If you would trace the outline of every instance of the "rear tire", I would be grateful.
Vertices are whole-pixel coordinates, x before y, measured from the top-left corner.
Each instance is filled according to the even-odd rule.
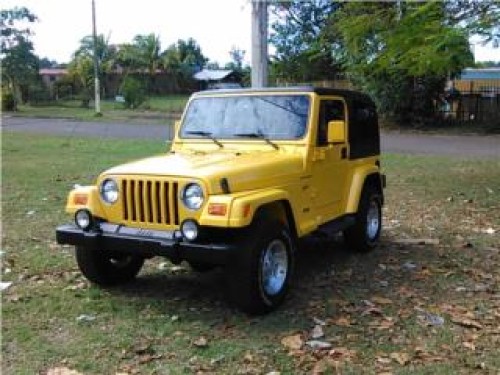
[[[109,252],[97,249],[78,246],[76,248],[76,257],[77,263],[83,275],[90,281],[101,286],[112,286],[122,284],[133,280],[137,275],[141,269],[144,263],[144,258],[132,255],[124,254],[113,254]]]
[[[348,246],[354,250],[360,252],[367,252],[375,248],[379,243],[382,227],[382,200],[379,192],[373,187],[368,185],[364,187],[360,200],[358,210],[356,214],[356,220],[354,225],[348,228],[343,232],[345,240]]]
[[[295,244],[290,233],[288,226],[279,221],[274,219],[270,221],[266,220],[261,217],[256,220],[242,244],[241,254],[238,254],[235,263],[229,265],[227,272],[229,277],[228,284],[232,298],[239,309],[247,313],[256,315],[268,313],[281,305],[289,291],[294,265]]]

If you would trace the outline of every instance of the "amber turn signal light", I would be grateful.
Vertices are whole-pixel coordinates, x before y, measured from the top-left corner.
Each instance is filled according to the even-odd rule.
[[[78,205],[86,205],[88,201],[88,196],[85,194],[75,194],[73,198],[73,204]]]
[[[209,215],[220,216],[225,216],[227,211],[227,207],[226,204],[214,203],[210,204],[209,203],[208,210]]]

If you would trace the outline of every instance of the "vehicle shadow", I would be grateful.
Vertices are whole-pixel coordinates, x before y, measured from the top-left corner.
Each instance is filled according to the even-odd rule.
[[[138,303],[142,302],[156,306],[164,312],[178,314],[180,310],[201,310],[208,311],[217,310],[217,314],[226,312],[234,314],[236,310],[226,296],[226,286],[227,280],[224,276],[224,269],[216,269],[202,274],[191,270],[188,265],[173,266],[169,263],[155,261],[132,283],[116,288],[113,292],[135,298]],[[339,287],[346,287],[346,275],[351,275],[353,268],[372,258],[376,252],[368,254],[356,254],[348,249],[340,238],[327,238],[310,236],[300,241],[297,253],[292,290],[283,307],[277,310],[277,314],[297,314],[297,311],[304,311],[313,302],[322,298],[330,298],[340,293]],[[161,266],[167,264],[162,271]],[[368,283],[362,287],[369,287]],[[362,269],[368,268],[365,264]]]
[[[366,254],[356,253],[346,247],[341,239],[308,237],[300,242],[296,260],[295,276],[290,295],[281,307],[268,315],[255,317],[249,316],[236,309],[226,297],[226,280],[222,268],[201,274],[190,270],[188,266],[173,267],[167,272],[158,270],[158,267],[149,268],[134,282],[112,291],[124,295],[137,309],[139,315],[144,308],[157,310],[158,314],[173,316],[181,316],[184,321],[198,321],[208,328],[230,321],[244,330],[249,323],[252,330],[261,330],[263,334],[274,334],[278,335],[295,330],[301,331],[310,329],[314,318],[335,320],[345,313],[342,309],[360,310],[373,295],[386,296],[396,299],[400,287],[411,287],[411,275],[402,265],[418,258],[433,262],[439,257],[433,247],[427,247],[397,244],[392,238],[384,237],[379,248]]]

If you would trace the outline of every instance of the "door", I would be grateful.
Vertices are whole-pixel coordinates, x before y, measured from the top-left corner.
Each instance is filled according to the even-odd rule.
[[[313,208],[317,224],[322,224],[335,218],[343,213],[342,202],[347,176],[348,150],[347,138],[343,143],[329,144],[327,136],[328,132],[328,122],[335,120],[343,120],[347,127],[346,108],[345,102],[341,99],[327,98],[321,100],[320,103],[316,144],[313,156],[312,164]]]

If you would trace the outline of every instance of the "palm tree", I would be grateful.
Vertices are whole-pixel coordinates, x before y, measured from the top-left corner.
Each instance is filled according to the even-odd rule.
[[[81,99],[82,101],[81,106],[85,108],[89,108],[93,83],[94,76],[93,63],[92,57],[84,55],[75,55],[68,67],[68,71],[70,76],[76,82],[77,82],[81,89]]]
[[[109,38],[105,39],[104,34],[97,35],[97,49],[96,47],[98,61],[101,71],[109,71],[110,68],[112,68],[115,61],[116,55],[116,48],[109,44]],[[94,44],[93,37],[90,35],[81,39],[79,49],[73,54],[78,57],[81,56],[86,56],[93,57],[94,50],[93,48]]]
[[[109,38],[106,38],[101,34],[97,36],[97,44],[96,48],[99,71],[99,78],[101,82],[105,82],[105,77],[115,68],[117,53],[116,47],[109,44]],[[73,60],[71,64],[75,67],[78,66],[86,66],[87,59],[92,60],[94,55],[94,38],[90,35],[81,39],[79,49],[74,54]],[[86,82],[88,77],[84,77],[87,73],[86,69],[73,69],[73,73],[77,76],[80,83]],[[78,76],[80,74],[84,74],[84,76]]]
[[[137,46],[132,44],[127,43],[119,45],[116,58],[116,64],[125,71],[125,75],[129,74],[140,69],[142,65]]]
[[[147,35],[136,35],[133,40],[133,49],[129,50],[129,52],[135,51],[136,55],[135,59],[136,59],[139,68],[147,71],[149,76],[150,84],[150,90],[154,89],[154,83],[157,70],[161,64],[160,52],[161,50],[161,43],[158,35],[152,33]]]

